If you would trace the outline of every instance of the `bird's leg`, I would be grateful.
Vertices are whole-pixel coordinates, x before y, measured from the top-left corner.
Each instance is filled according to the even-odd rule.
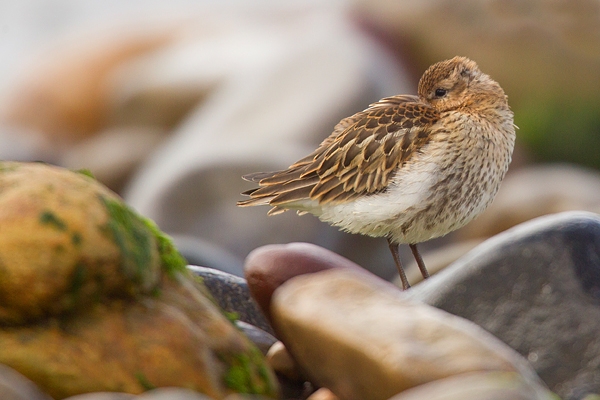
[[[430,276],[426,268],[423,260],[417,248],[417,244],[409,244],[409,246],[411,250],[419,268],[424,279],[429,278]]]
[[[387,238],[389,248],[392,254],[402,282],[403,290],[407,290],[410,286],[401,263],[398,251],[399,244],[394,242],[389,238]]]

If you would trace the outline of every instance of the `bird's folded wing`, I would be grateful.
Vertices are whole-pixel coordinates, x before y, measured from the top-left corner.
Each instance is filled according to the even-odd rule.
[[[365,110],[343,120],[336,126],[333,133],[321,143],[315,152],[293,164],[288,169],[271,173],[257,173],[244,177],[250,180],[258,181],[260,187],[246,192],[251,198],[238,204],[242,205],[265,204],[285,207],[285,203],[297,203],[308,199],[322,203],[343,203],[361,196],[381,192],[387,187],[394,172],[399,166],[405,163],[425,145],[429,142],[433,126],[439,118],[439,113],[432,107],[422,102],[415,96],[392,96],[372,104]]]

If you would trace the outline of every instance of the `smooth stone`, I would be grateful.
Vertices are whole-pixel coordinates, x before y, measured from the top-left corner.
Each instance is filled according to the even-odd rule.
[[[538,218],[508,230],[486,241],[449,267],[409,291],[409,296],[451,313],[473,321],[499,338],[527,358],[539,375],[551,389],[563,398],[575,399],[600,390],[600,342],[597,337],[600,330],[600,221],[599,215],[585,212],[566,212]]]
[[[236,320],[235,324],[246,336],[263,354],[263,355],[267,355],[269,350],[277,340],[274,336],[267,332],[255,326],[240,320]]]
[[[332,392],[329,389],[325,388],[320,388],[310,395],[306,400],[338,400],[339,398]]]
[[[359,273],[349,269],[334,268],[316,273],[297,276],[284,283],[274,292],[271,306],[273,323],[287,349],[302,368],[318,386],[326,387],[342,399],[386,399],[404,390],[429,382],[469,372],[498,371],[520,373],[541,400],[547,391],[528,363],[513,350],[487,332],[471,322],[414,300],[391,284],[365,272]]]
[[[210,292],[220,308],[229,313],[235,313],[234,317],[249,324],[253,325],[269,333],[273,332],[271,327],[264,317],[256,303],[251,296],[248,285],[245,279],[222,271],[204,267],[191,265],[187,268],[195,275],[202,278],[203,283]]]
[[[267,362],[275,372],[288,378],[291,380],[298,381],[302,380],[302,374],[296,362],[291,356],[281,341],[276,341],[269,349],[266,355]]]
[[[5,400],[53,400],[50,396],[41,391],[39,387],[33,382],[15,370],[3,364],[0,364],[0,399]]]
[[[278,341],[271,346],[266,355],[267,362],[277,375],[281,390],[281,398],[290,399],[304,399],[314,391],[312,384],[308,380],[305,374],[300,371],[300,368],[296,362],[291,356],[285,347],[282,342]]]
[[[68,397],[63,400],[134,400],[138,399],[138,396],[132,394],[120,392],[90,392],[92,393],[87,393]]]
[[[307,243],[292,243],[283,245],[267,245],[256,249],[247,256],[244,267],[246,278],[251,295],[260,307],[265,316],[270,320],[271,310],[271,299],[274,291],[286,281],[298,275],[317,272],[333,268],[351,269],[356,271],[363,272],[363,268],[342,256],[316,245]]]
[[[137,396],[137,400],[209,400],[213,399],[213,398],[189,389],[173,387],[167,387],[163,388],[160,388],[149,391]]]
[[[414,387],[394,396],[389,400],[483,400],[531,400],[535,399],[558,400],[556,396],[550,392],[540,393],[535,390],[517,374],[504,372],[481,372],[477,373],[470,373],[449,377]]]

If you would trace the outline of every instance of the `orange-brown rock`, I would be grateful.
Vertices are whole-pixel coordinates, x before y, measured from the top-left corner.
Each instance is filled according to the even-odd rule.
[[[137,215],[114,194],[87,175],[46,165],[2,162],[0,168],[0,346],[0,363],[6,364],[32,380],[53,397],[59,399],[85,392],[115,391],[139,393],[155,387],[174,386],[186,387],[219,399],[235,392],[275,395],[277,390],[275,379],[260,353],[204,294],[206,289],[187,272],[184,260],[153,223]]]

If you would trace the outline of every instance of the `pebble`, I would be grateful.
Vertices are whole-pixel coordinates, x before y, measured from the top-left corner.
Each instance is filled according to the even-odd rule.
[[[360,272],[365,271],[360,266],[345,258],[335,253],[318,246],[307,243],[292,243],[284,245],[267,245],[254,250],[246,258],[244,269],[250,292],[260,307],[265,316],[270,320],[271,310],[271,298],[278,287],[294,276],[321,271],[332,268],[339,268],[350,269]]]
[[[251,297],[248,285],[245,279],[231,274],[214,269],[198,266],[188,266],[188,269],[197,276],[202,278],[203,283],[210,292],[221,309],[232,314],[233,317],[272,334],[272,329],[261,312],[253,298]]]
[[[367,273],[358,273],[348,269],[334,268],[316,273],[297,276],[282,284],[274,293],[271,306],[273,324],[281,339],[294,358],[315,384],[328,388],[342,399],[386,399],[400,392],[421,384],[465,373],[480,371],[495,371],[520,373],[535,393],[544,399],[547,391],[528,363],[513,350],[487,332],[471,322],[413,300],[394,286]]]

